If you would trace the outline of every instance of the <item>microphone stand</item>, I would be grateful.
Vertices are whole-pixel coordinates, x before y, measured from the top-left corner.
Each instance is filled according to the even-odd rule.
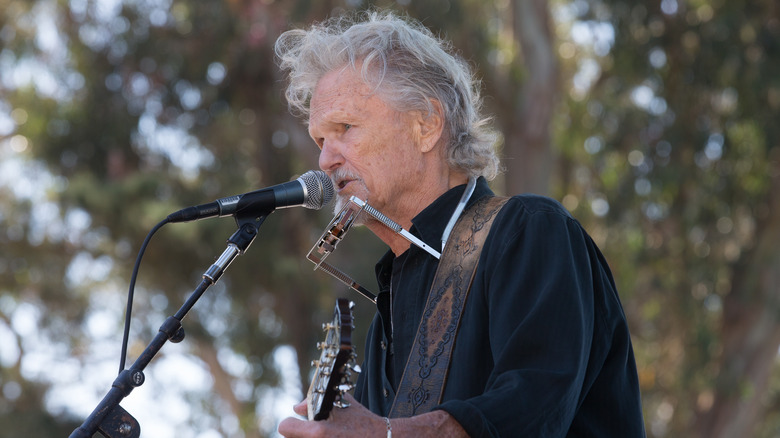
[[[69,438],[92,438],[97,431],[105,438],[138,438],[140,434],[140,426],[137,420],[118,404],[134,389],[142,385],[145,380],[143,371],[167,341],[177,343],[182,341],[185,335],[182,325],[182,320],[208,288],[216,282],[236,257],[245,252],[257,236],[259,227],[274,209],[270,209],[259,216],[255,213],[250,216],[234,216],[239,229],[227,240],[228,246],[221,255],[202,276],[204,278],[175,315],[168,317],[159,329],[158,333],[129,369],[122,370],[114,382],[110,390],[81,426],[72,432]]]

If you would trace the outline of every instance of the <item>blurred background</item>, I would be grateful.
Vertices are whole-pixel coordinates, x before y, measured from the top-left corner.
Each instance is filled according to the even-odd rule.
[[[156,223],[177,209],[291,180],[317,164],[317,152],[301,121],[288,114],[272,46],[279,33],[346,11],[382,6],[415,17],[454,45],[479,73],[488,109],[505,138],[501,153],[506,172],[490,184],[498,194],[542,193],[561,201],[582,223],[603,250],[613,270],[633,335],[649,437],[780,437],[780,4],[775,0],[551,0],[404,0],[371,2],[355,0],[0,0],[0,436],[68,436],[89,414],[109,388],[118,370],[125,303],[132,265],[145,235]],[[336,296],[355,300],[358,354],[373,311],[372,304],[312,267],[304,257],[332,217],[332,212],[290,209],[269,216],[252,247],[198,303],[183,323],[188,337],[180,344],[167,343],[146,371],[147,381],[121,404],[142,423],[142,437],[275,437],[276,425],[304,395],[321,323],[331,318]],[[142,352],[166,317],[176,312],[235,230],[232,218],[165,226],[152,240],[141,265],[133,314],[128,366]],[[372,234],[355,228],[334,256],[334,263],[374,290],[373,263],[386,249]]]

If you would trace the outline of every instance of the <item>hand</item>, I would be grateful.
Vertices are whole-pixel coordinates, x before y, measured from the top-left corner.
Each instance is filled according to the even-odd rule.
[[[347,408],[334,407],[331,411],[328,419],[321,421],[307,421],[292,417],[285,418],[279,425],[278,432],[288,438],[315,438],[320,437],[325,438],[346,437],[380,437],[386,435],[386,424],[383,418],[372,413],[347,393],[343,400],[351,405]],[[293,407],[296,414],[307,417],[307,404],[305,400]]]
[[[306,421],[291,417],[287,418],[280,423],[278,429],[279,433],[288,438],[375,437],[386,437],[387,428],[384,418],[374,414],[359,403],[349,394],[345,394],[344,399],[351,406],[343,409],[334,407],[327,420],[319,421]],[[409,418],[392,418],[392,431],[394,437],[410,437],[421,438],[432,437],[468,438],[466,432],[456,420],[446,412],[441,410],[437,410]],[[307,404],[305,400],[294,407],[295,413],[307,417]]]

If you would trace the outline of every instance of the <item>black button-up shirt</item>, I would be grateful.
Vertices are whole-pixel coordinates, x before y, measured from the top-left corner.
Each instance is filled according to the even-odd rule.
[[[542,196],[524,195],[511,198],[496,218],[481,255],[474,282],[465,306],[453,352],[442,403],[436,407],[451,414],[472,437],[645,437],[636,367],[625,317],[608,266],[593,241],[560,204]],[[377,312],[367,335],[363,371],[358,378],[355,397],[377,415],[388,416],[408,358],[439,261],[415,245],[396,258],[390,251],[377,263],[376,272],[379,288]],[[444,194],[414,218],[410,232],[439,251],[441,235],[465,187],[460,185]],[[469,204],[492,192],[481,177]]]

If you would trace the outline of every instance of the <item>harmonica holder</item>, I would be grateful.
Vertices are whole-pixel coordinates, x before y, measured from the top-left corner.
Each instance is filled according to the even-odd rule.
[[[379,222],[438,259],[441,257],[440,253],[413,235],[396,223],[357,197],[352,196],[347,203],[334,217],[318,241],[307,254],[307,258],[316,265],[314,270],[321,269],[374,303],[376,303],[376,295],[369,291],[339,269],[325,262],[326,258],[335,250],[338,244],[344,237],[361,213],[367,214]]]

